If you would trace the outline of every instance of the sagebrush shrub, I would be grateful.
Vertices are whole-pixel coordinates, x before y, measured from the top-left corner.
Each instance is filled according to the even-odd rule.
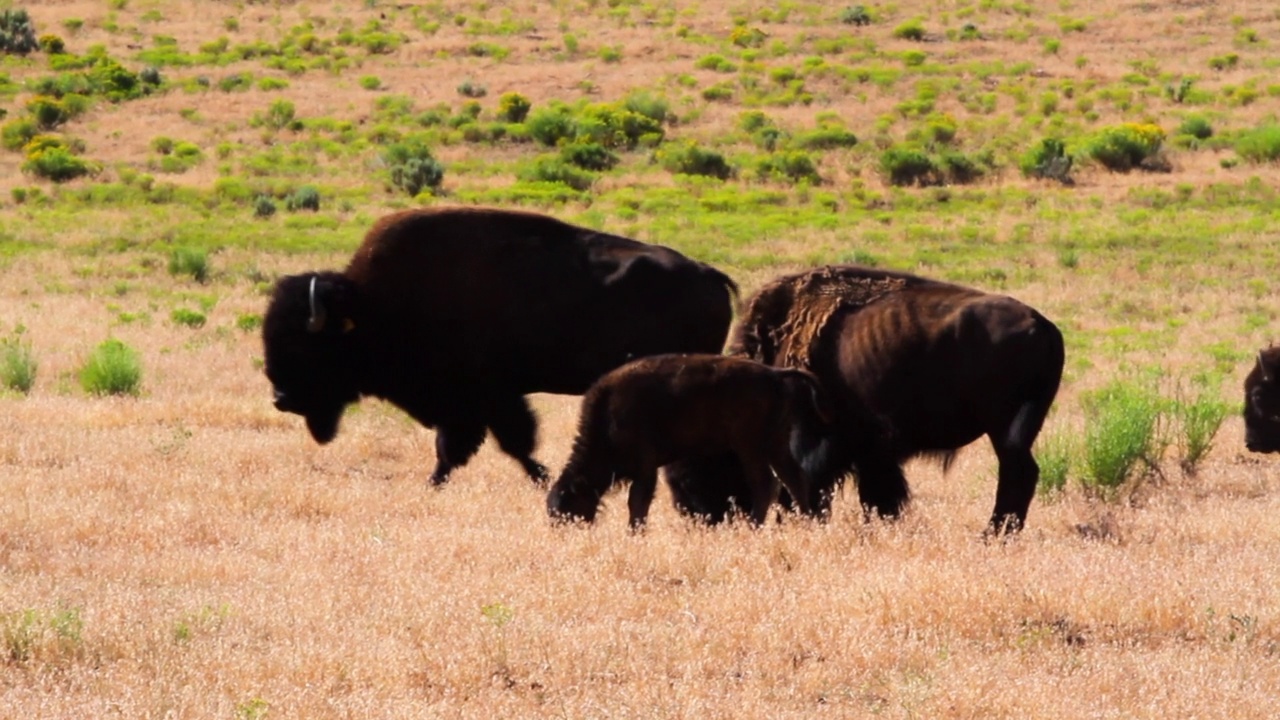
[[[584,191],[590,188],[596,178],[595,174],[580,168],[555,155],[547,155],[535,159],[533,163],[517,172],[518,179],[527,182],[544,182],[559,183],[578,191]]]
[[[617,165],[619,158],[616,154],[598,143],[592,142],[575,142],[564,145],[561,149],[560,157],[567,162],[587,170],[598,171],[606,171]]]
[[[34,51],[39,47],[34,26],[29,15],[25,9],[18,9],[6,8],[0,12],[0,53],[16,54],[25,55]]]
[[[809,153],[801,151],[779,151],[768,155],[760,159],[755,166],[757,176],[762,179],[771,180],[782,180],[791,183],[807,182],[814,185],[820,184],[822,180],[817,170],[816,164]]]
[[[99,396],[116,395],[137,395],[140,391],[142,376],[142,365],[137,351],[117,339],[108,339],[98,346],[90,356],[80,370],[79,377],[82,388],[91,395]]]
[[[839,18],[840,22],[844,24],[851,24],[857,26],[862,26],[871,24],[872,20],[864,5],[855,5],[846,8],[840,13]]]
[[[277,211],[277,206],[273,199],[268,195],[263,194],[256,197],[254,201],[254,214],[256,218],[265,219],[274,216]]]
[[[382,159],[389,171],[389,178],[392,185],[411,196],[416,196],[425,190],[435,191],[443,181],[444,168],[434,157],[425,142],[415,137],[391,145],[382,153]]]
[[[66,146],[52,146],[28,152],[26,161],[21,167],[22,172],[58,183],[66,182],[81,177],[97,174],[102,169],[97,164],[77,156]]]
[[[286,209],[292,212],[304,210],[318,211],[320,206],[320,196],[319,191],[314,187],[309,185],[305,185],[300,187],[288,196],[286,200]]]
[[[1065,184],[1072,184],[1070,174],[1073,162],[1072,158],[1066,153],[1065,144],[1062,140],[1055,138],[1043,138],[1020,159],[1019,166],[1025,176],[1057,180]]]
[[[178,325],[196,329],[204,326],[207,319],[204,314],[193,310],[182,308],[172,310],[170,317],[171,321]]]
[[[1224,420],[1232,413],[1233,407],[1206,389],[1194,397],[1181,397],[1175,402],[1173,410],[1179,425],[1178,442],[1181,466],[1186,473],[1194,475],[1200,463],[1212,448],[1213,442]]]
[[[890,147],[883,152],[880,159],[880,168],[891,184],[900,186],[909,185],[923,185],[936,184],[938,180],[938,169],[931,157],[922,150],[913,146],[896,145]]]
[[[1200,140],[1209,139],[1213,134],[1213,130],[1209,121],[1202,116],[1196,115],[1192,115],[1185,118],[1176,131],[1178,135],[1189,135]]]
[[[1270,124],[1240,134],[1235,143],[1235,150],[1245,160],[1256,163],[1275,162],[1280,159],[1280,125]]]
[[[726,179],[732,176],[733,170],[721,153],[703,148],[694,142],[684,142],[666,146],[657,154],[664,169],[676,174],[696,175]]]

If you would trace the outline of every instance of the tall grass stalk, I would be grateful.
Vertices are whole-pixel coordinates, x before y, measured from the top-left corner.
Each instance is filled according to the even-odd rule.
[[[17,335],[0,341],[0,382],[6,388],[27,395],[34,385],[38,369],[38,363],[31,351],[30,343]]]
[[[1194,475],[1200,463],[1212,448],[1213,441],[1227,416],[1233,412],[1232,405],[1221,400],[1216,394],[1204,388],[1195,398],[1180,397],[1174,404],[1173,411],[1179,423],[1178,443],[1181,467],[1186,475]]]

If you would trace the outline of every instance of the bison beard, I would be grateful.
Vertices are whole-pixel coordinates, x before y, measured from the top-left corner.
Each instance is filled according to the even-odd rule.
[[[1022,528],[1038,479],[1038,468],[1030,450],[1057,393],[1064,361],[1063,338],[1055,326],[1034,310],[1010,298],[905,274],[841,265],[783,277],[762,288],[747,303],[730,351],[769,364],[810,369],[821,381],[833,403],[836,420],[832,430],[816,442],[794,448],[810,475],[814,506],[827,510],[836,487],[849,475],[855,475],[860,501],[866,513],[896,518],[909,500],[909,488],[900,465],[912,456],[936,456],[947,466],[957,450],[986,434],[999,459],[998,491],[988,530],[999,533]],[[747,488],[732,457],[719,456],[668,466],[666,475],[678,508],[716,523],[741,508]]]
[[[436,428],[437,463],[430,479],[439,484],[474,455],[489,432],[535,481],[546,481],[546,469],[532,458],[538,426],[524,396],[536,392],[580,394],[603,374],[633,358],[672,352],[719,353],[727,336],[736,287],[726,275],[669,249],[578,227],[538,214],[474,208],[442,208],[405,211],[384,217],[372,227],[345,270],[287,276],[278,281],[262,325],[266,374],[274,386],[276,408],[303,416],[313,439],[323,444],[335,438],[345,407],[368,395],[394,403],[425,426]]]

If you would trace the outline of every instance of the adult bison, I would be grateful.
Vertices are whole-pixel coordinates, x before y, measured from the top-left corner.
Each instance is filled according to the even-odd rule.
[[[643,527],[654,495],[659,468],[677,460],[717,452],[731,453],[741,464],[751,506],[751,522],[763,523],[780,490],[773,470],[807,513],[809,493],[803,471],[792,454],[792,435],[822,423],[826,412],[818,381],[811,373],[798,369],[773,367],[742,358],[694,354],[653,356],[635,360],[603,376],[587,392],[583,400],[578,433],[570,460],[547,496],[548,513],[555,519],[594,521],[602,496],[621,480],[631,480],[629,504],[631,528]]]
[[[1245,443],[1248,450],[1263,453],[1280,452],[1280,378],[1276,377],[1280,370],[1280,346],[1271,346],[1259,352],[1254,366],[1244,382],[1245,398],[1243,414],[1246,432]]]
[[[1057,328],[1035,310],[1013,299],[907,274],[852,266],[833,266],[782,277],[765,286],[748,301],[730,351],[772,365],[809,369],[821,380],[833,405],[835,425],[825,439],[800,449],[816,495],[810,503],[825,510],[835,486],[851,473],[856,474],[859,497],[866,512],[897,517],[910,496],[901,464],[913,456],[934,455],[948,466],[957,450],[986,434],[1000,460],[996,500],[989,528],[997,533],[1022,527],[1039,477],[1031,448],[1058,390],[1064,359],[1063,339]],[[683,511],[717,521],[741,506],[748,490],[733,459],[720,456],[667,468],[675,501]]]
[[[547,470],[531,457],[536,443],[536,421],[523,396],[535,392],[580,394],[603,374],[633,358],[662,353],[719,353],[727,336],[737,289],[730,278],[673,250],[571,225],[539,214],[477,208],[412,209],[383,217],[371,228],[345,270],[290,275],[278,281],[263,322],[265,372],[273,385],[277,409],[302,415],[313,438],[322,445],[335,437],[344,407],[367,395],[393,402],[425,426],[436,428],[437,463],[430,481],[440,483],[475,454],[488,431],[531,478],[545,483]]]

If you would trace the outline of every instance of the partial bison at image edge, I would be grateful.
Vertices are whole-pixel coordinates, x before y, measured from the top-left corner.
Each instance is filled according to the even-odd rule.
[[[540,214],[484,208],[449,207],[407,210],[383,217],[370,229],[345,270],[290,275],[279,279],[263,320],[264,367],[278,410],[302,415],[313,438],[322,445],[335,438],[344,409],[365,395],[388,400],[425,426],[436,428],[437,463],[430,480],[439,484],[474,455],[488,432],[534,481],[546,482],[546,469],[531,457],[536,445],[536,420],[523,396],[535,392],[581,394],[601,375],[636,357],[677,352],[719,353],[727,336],[738,287],[725,274],[670,249],[580,227]]]
[[[1032,308],[1012,298],[913,275],[856,266],[829,266],[777,278],[747,300],[729,352],[772,365],[809,369],[819,378],[833,406],[834,422],[830,432],[811,447],[800,449],[811,484],[811,504],[823,513],[830,505],[833,491],[848,475],[855,477],[860,502],[867,515],[897,517],[911,496],[901,464],[914,456],[937,457],[947,467],[958,450],[986,434],[999,460],[996,500],[987,531],[1001,533],[1022,528],[1039,478],[1031,448],[1056,397],[1065,360],[1063,338],[1055,325]],[[676,463],[666,468],[667,480],[681,512],[716,522],[742,507],[748,488],[732,457],[720,456]]]
[[[1280,346],[1271,346],[1259,351],[1254,367],[1244,381],[1244,403],[1243,414],[1245,426],[1245,444],[1249,451],[1263,453],[1280,452],[1280,384],[1277,380],[1277,374],[1280,370]]]
[[[593,522],[604,495],[621,480],[631,480],[628,504],[632,529],[643,527],[655,493],[658,469],[676,460],[723,452],[733,454],[742,468],[752,524],[762,524],[779,493],[778,479],[799,502],[800,511],[810,516],[808,484],[798,459],[791,454],[794,439],[829,421],[821,386],[812,374],[803,370],[773,367],[745,359],[711,355],[661,355],[633,361],[605,375],[587,391],[582,403],[578,431],[568,463],[546,498],[549,515],[555,520]]]

